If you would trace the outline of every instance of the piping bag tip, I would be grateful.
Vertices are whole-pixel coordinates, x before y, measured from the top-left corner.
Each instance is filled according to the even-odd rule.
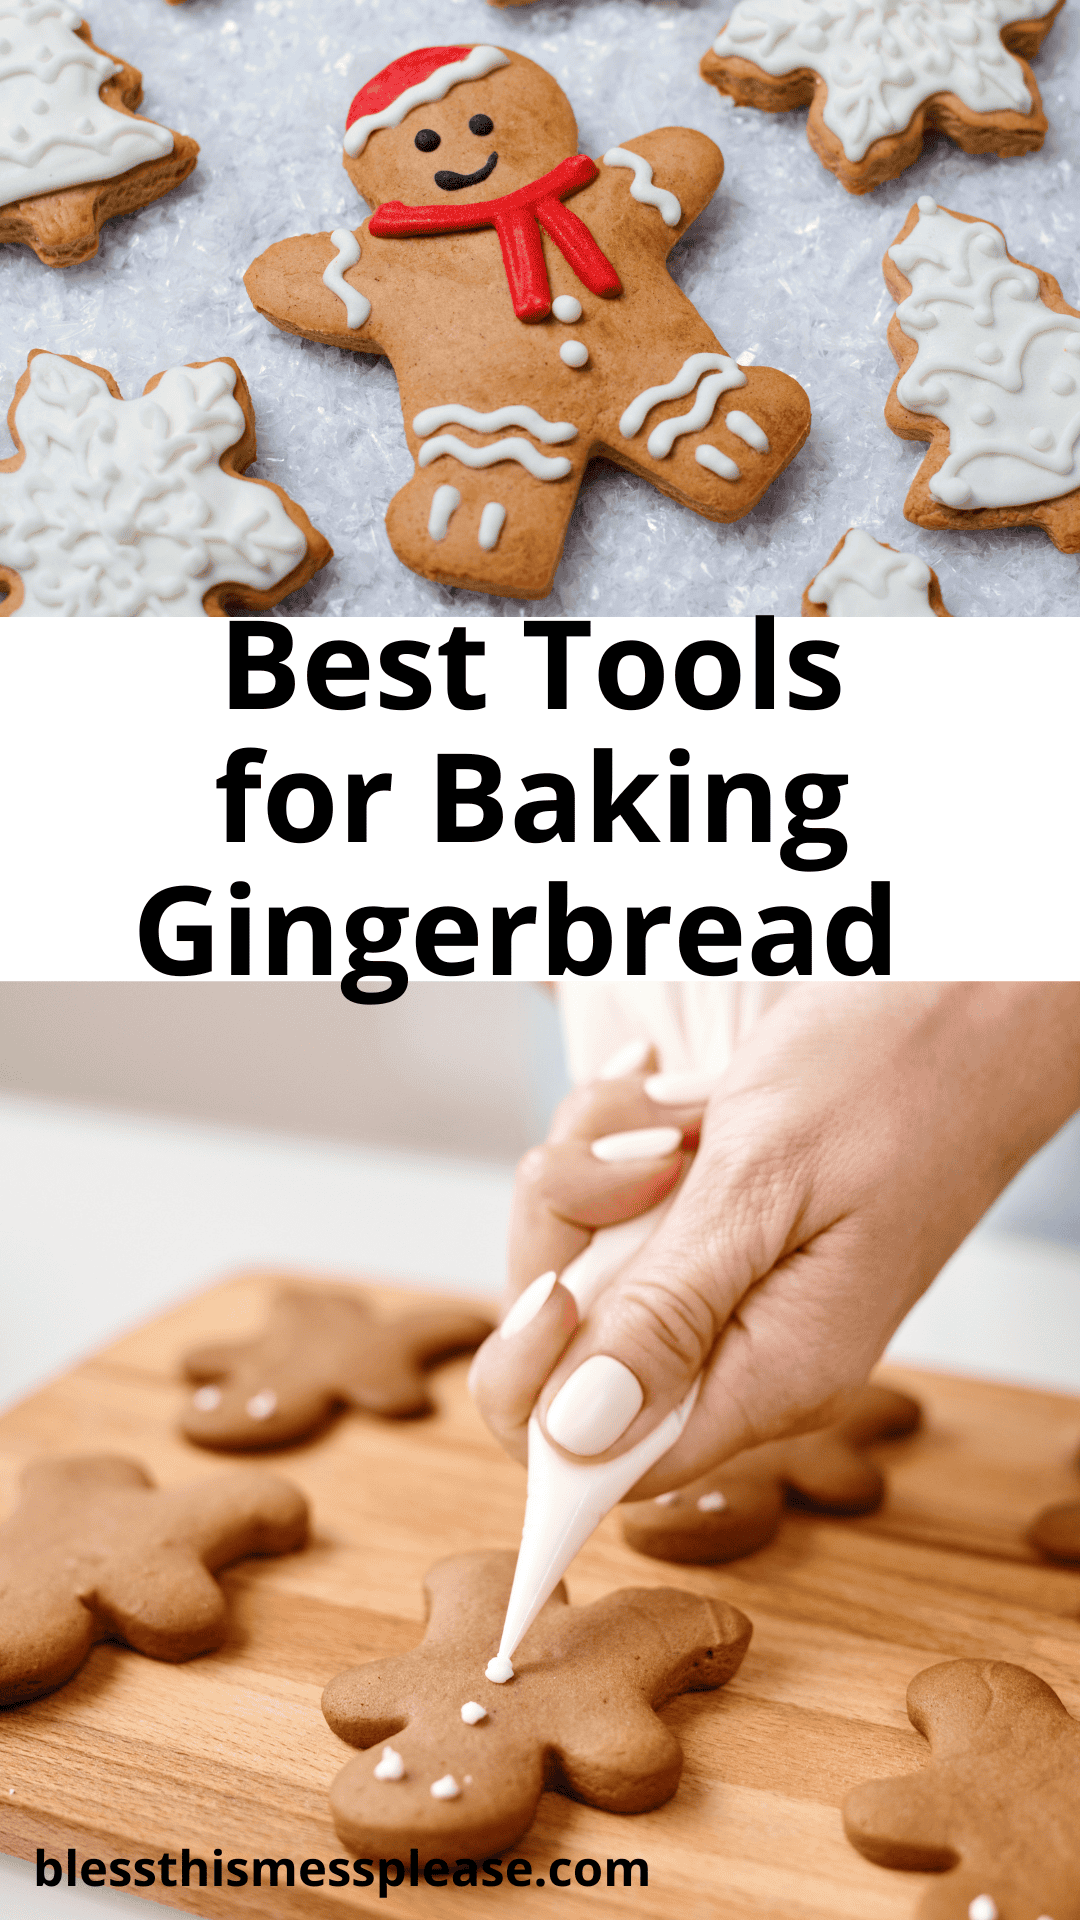
[[[503,1669],[570,1564],[603,1519],[652,1465],[671,1449],[685,1428],[701,1385],[700,1375],[679,1405],[631,1450],[609,1462],[576,1461],[557,1451],[542,1430],[536,1412],[529,1420],[527,1495],[521,1543],[497,1658],[499,1669]]]

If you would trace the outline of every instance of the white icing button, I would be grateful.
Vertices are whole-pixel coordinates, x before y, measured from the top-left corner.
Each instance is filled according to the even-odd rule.
[[[1049,382],[1052,391],[1060,395],[1065,396],[1072,394],[1076,387],[1076,381],[1068,371],[1061,369],[1051,375]]]
[[[560,295],[555,298],[552,304],[552,312],[555,318],[561,322],[569,324],[575,323],[581,319],[583,310],[581,304],[575,297],[568,295]]]
[[[980,1894],[970,1902],[968,1910],[968,1920],[999,1920],[999,1910],[993,1898],[986,1894]]]
[[[670,1506],[678,1503],[680,1496],[678,1490],[673,1490],[655,1497],[655,1504],[663,1506]]]
[[[971,407],[969,417],[973,423],[980,426],[989,425],[994,419],[995,415],[992,407],[985,403],[981,403]]]
[[[560,358],[567,365],[573,368],[582,368],[587,364],[589,357],[588,349],[583,342],[572,340],[564,343],[560,348]]]
[[[918,203],[919,212],[929,215],[935,214],[938,210],[936,201],[929,195],[919,196]]]
[[[461,1708],[461,1718],[467,1725],[475,1725],[487,1717],[487,1710],[481,1705],[474,1701],[468,1701]]]
[[[514,1678],[514,1672],[510,1658],[496,1654],[489,1661],[485,1670],[485,1677],[490,1681],[496,1684],[503,1684]]]
[[[985,342],[976,346],[975,352],[977,357],[983,364],[990,365],[996,364],[1002,359],[1002,351],[998,346],[990,342]]]
[[[728,1504],[724,1495],[718,1490],[714,1490],[700,1497],[697,1501],[698,1510],[708,1513],[726,1510]]]
[[[440,1800],[452,1800],[460,1796],[462,1790],[452,1774],[446,1774],[430,1786],[430,1795]]]
[[[192,1405],[198,1412],[212,1412],[220,1405],[222,1398],[221,1390],[217,1386],[211,1385],[204,1385],[195,1392],[192,1398]]]
[[[245,1411],[252,1420],[263,1420],[269,1418],[275,1411],[278,1403],[276,1393],[270,1389],[264,1389],[248,1400]]]
[[[405,1777],[405,1766],[402,1756],[390,1745],[384,1745],[382,1752],[382,1756],[374,1769],[374,1776],[381,1781],[398,1781]]]
[[[1051,430],[1044,428],[1032,429],[1028,437],[1029,442],[1037,451],[1049,451],[1055,445],[1055,437]]]

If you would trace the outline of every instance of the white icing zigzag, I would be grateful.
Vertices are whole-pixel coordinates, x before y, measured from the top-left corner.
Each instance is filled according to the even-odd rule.
[[[324,285],[341,300],[346,309],[346,325],[352,331],[364,326],[370,315],[371,305],[366,296],[345,281],[343,274],[359,263],[362,251],[352,230],[338,229],[331,233],[331,240],[337,251],[322,275]]]
[[[116,400],[99,374],[53,355],[40,354],[31,362],[30,381],[17,406],[14,425],[26,452],[21,466],[0,476],[0,562],[20,574],[25,594],[13,617],[202,615],[204,593],[225,581],[266,589],[284,580],[306,553],[306,539],[273,491],[222,471],[219,457],[245,434],[245,414],[234,396],[235,372],[224,362],[167,371],[152,393],[136,400]]]
[[[1012,21],[1043,18],[1056,0],[739,0],[713,47],[718,55],[740,55],[775,77],[808,68],[821,75],[829,90],[822,117],[852,162],[862,159],[874,141],[906,129],[918,107],[935,93],[954,92],[974,113],[1010,109],[1027,114],[1032,104],[1020,65],[1001,43],[999,30]]]
[[[129,116],[103,104],[98,93],[103,83],[121,70],[113,60],[92,50],[75,32],[82,16],[60,0],[0,0],[0,205],[8,205],[23,198],[117,176],[145,162],[173,152],[173,134],[154,123]]]
[[[689,357],[673,380],[667,383],[649,388],[637,396],[624,411],[618,428],[623,437],[630,438],[639,432],[651,410],[666,400],[684,397],[701,385],[694,407],[687,413],[661,422],[650,435],[647,444],[650,455],[655,458],[667,457],[678,436],[700,430],[710,423],[720,393],[747,385],[747,376],[727,355],[703,353]]]
[[[632,169],[634,175],[630,189],[631,195],[638,202],[655,207],[660,211],[664,224],[670,227],[677,225],[682,217],[682,206],[675,194],[653,185],[653,170],[651,164],[641,156],[621,147],[613,147],[602,156],[605,165]]]
[[[510,405],[483,414],[458,402],[423,409],[413,419],[413,430],[421,439],[448,424],[463,425],[480,432],[496,432],[510,426],[522,427],[547,445],[570,441],[577,436],[577,428],[569,422],[550,422],[529,405]]]
[[[476,470],[509,460],[518,462],[535,478],[546,481],[560,480],[571,472],[572,462],[563,456],[546,457],[538,453],[531,443],[520,436],[512,436],[480,448],[466,444],[454,435],[444,434],[426,442],[419,452],[418,465],[424,467],[445,454]]]
[[[1058,497],[1080,486],[1080,318],[1050,310],[1041,298],[1037,274],[1008,260],[1002,235],[984,222],[961,221],[924,195],[912,234],[889,249],[889,256],[912,285],[912,294],[898,305],[897,318],[905,334],[917,344],[917,356],[897,384],[897,399],[910,411],[934,415],[949,429],[949,457],[928,484],[934,497],[954,510],[1018,506]]]
[[[829,616],[916,617],[934,614],[929,602],[930,569],[921,559],[887,549],[861,528],[850,529],[838,554],[820,571],[808,590],[809,600],[826,606]]]

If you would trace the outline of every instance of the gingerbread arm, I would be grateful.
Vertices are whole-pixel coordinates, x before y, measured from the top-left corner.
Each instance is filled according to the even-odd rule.
[[[180,1538],[211,1573],[245,1556],[288,1552],[302,1545],[307,1535],[308,1512],[306,1499],[290,1481],[259,1468],[241,1468],[204,1480],[157,1494],[166,1522],[158,1521],[154,1531],[170,1543]]]
[[[342,228],[336,238],[328,233],[298,236],[276,243],[251,264],[243,280],[254,307],[281,330],[325,344],[370,353],[387,351],[378,334],[378,276],[370,272],[375,246],[362,227],[358,236]]]
[[[917,1774],[862,1784],[853,1790],[843,1805],[843,1826],[850,1843],[873,1864],[915,1871],[942,1872],[958,1864],[959,1854],[950,1837],[950,1801],[943,1794],[934,1768]]]
[[[722,179],[724,163],[720,149],[706,136],[688,128],[670,126],[620,143],[618,147],[607,149],[601,163],[602,176],[615,175],[617,189],[641,204],[642,216],[651,211],[650,226],[666,252],[689,227],[713,197]],[[621,164],[618,155],[636,155],[651,171],[651,181],[644,170]],[[666,198],[673,194],[678,204],[678,219],[668,219],[676,211]]]

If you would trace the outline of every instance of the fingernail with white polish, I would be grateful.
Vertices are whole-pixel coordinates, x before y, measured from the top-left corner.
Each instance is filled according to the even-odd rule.
[[[640,1039],[632,1039],[618,1049],[600,1069],[597,1077],[601,1080],[614,1080],[628,1075],[640,1069],[647,1058],[650,1050],[650,1042]]]
[[[599,1138],[591,1143],[591,1152],[597,1159],[607,1163],[660,1159],[674,1153],[682,1142],[682,1131],[674,1125],[621,1132]]]
[[[598,1354],[587,1359],[563,1385],[548,1408],[545,1422],[549,1436],[569,1452],[586,1457],[602,1453],[614,1444],[626,1430],[642,1407],[644,1396],[640,1383],[631,1370],[613,1356]]]
[[[513,1337],[536,1317],[548,1300],[556,1283],[557,1277],[555,1270],[549,1270],[529,1285],[512,1305],[499,1327],[500,1338],[507,1339]]]
[[[659,1105],[705,1105],[714,1091],[717,1078],[715,1074],[697,1071],[659,1073],[649,1076],[644,1083],[644,1090],[649,1099]]]

